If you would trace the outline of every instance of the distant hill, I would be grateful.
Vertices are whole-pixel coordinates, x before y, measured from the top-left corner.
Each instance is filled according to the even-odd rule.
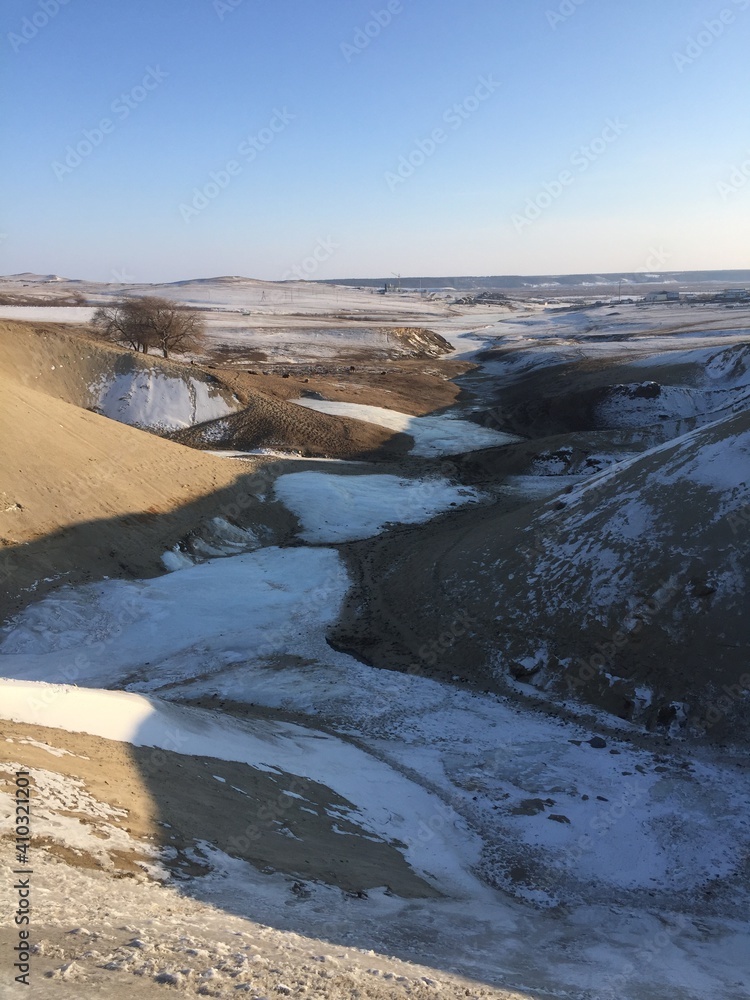
[[[750,270],[715,270],[710,271],[640,272],[626,272],[549,275],[437,276],[412,276],[373,278],[355,278],[333,279],[320,283],[350,286],[377,287],[386,285],[390,287],[434,289],[450,288],[458,291],[477,290],[530,290],[537,289],[541,292],[553,289],[562,290],[566,289],[577,290],[587,287],[610,287],[619,283],[636,285],[673,284],[684,286],[706,285],[710,288],[750,284]]]

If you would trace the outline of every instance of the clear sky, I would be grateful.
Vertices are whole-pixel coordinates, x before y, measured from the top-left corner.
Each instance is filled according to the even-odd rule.
[[[31,271],[102,280],[159,281],[226,274],[275,279],[302,273],[314,278],[423,274],[516,274],[749,267],[750,129],[747,108],[750,79],[750,0],[389,0],[126,0],[13,0],[2,7],[0,273]]]

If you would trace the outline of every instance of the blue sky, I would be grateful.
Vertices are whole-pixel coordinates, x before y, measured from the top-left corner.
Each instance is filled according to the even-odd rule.
[[[461,6],[446,0],[331,0],[324,4],[287,0],[134,0],[119,4],[81,0],[14,0],[2,9],[0,274],[29,270],[102,280],[158,281],[224,274],[277,279],[302,273],[314,278],[424,274],[548,273],[749,267],[750,127],[748,119],[750,0],[628,0],[466,0]]]

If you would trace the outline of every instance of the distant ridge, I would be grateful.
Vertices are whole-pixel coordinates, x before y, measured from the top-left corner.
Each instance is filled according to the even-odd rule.
[[[17,280],[31,282],[62,282],[70,280],[55,274],[42,275],[30,272],[22,272],[7,276],[7,280]]]
[[[330,279],[319,282],[326,284],[373,287],[386,285],[404,288],[452,288],[458,290],[500,290],[591,287],[616,285],[620,283],[636,285],[671,284],[686,285],[707,284],[719,286],[738,284],[750,284],[750,269],[731,270],[642,272],[584,273],[578,274],[462,276],[410,276],[375,278],[354,278]]]
[[[570,274],[524,275],[486,275],[422,276],[339,278],[309,280],[302,283],[359,287],[383,287],[409,289],[452,289],[458,291],[564,291],[568,289],[579,294],[585,289],[610,289],[622,285],[625,292],[628,285],[637,287],[667,285],[696,290],[701,286],[709,290],[734,286],[750,286],[750,269],[727,269],[723,270],[640,272],[598,272]],[[102,281],[63,277],[56,274],[37,274],[30,271],[8,275],[0,275],[0,282],[34,284],[122,286],[175,288],[194,285],[232,285],[237,283],[256,285],[291,284],[286,281],[274,281],[239,275],[224,275],[176,280],[168,282]]]

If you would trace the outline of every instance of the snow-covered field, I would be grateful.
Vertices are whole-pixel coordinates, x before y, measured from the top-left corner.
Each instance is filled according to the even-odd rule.
[[[134,284],[103,284],[62,279],[43,280],[21,277],[0,278],[0,293],[42,301],[46,298],[83,295],[89,305],[0,305],[0,318],[81,324],[90,321],[97,306],[124,295],[162,295],[201,312],[210,345],[249,352],[259,352],[276,362],[328,360],[362,351],[387,353],[400,345],[387,329],[394,326],[458,329],[456,311],[449,306],[450,294],[420,295],[408,292],[380,295],[378,289],[364,289],[299,282],[273,283],[238,277],[193,280],[162,285]],[[480,307],[480,315],[493,317],[506,312],[501,308]]]
[[[22,306],[0,305],[0,319],[15,320],[22,320],[32,322],[44,322],[81,324],[90,322],[96,310],[92,307],[68,306]]]
[[[743,1000],[750,992],[750,951],[748,947],[750,774],[739,752],[682,744],[594,710],[548,710],[530,689],[515,699],[431,679],[420,670],[470,634],[476,622],[457,613],[415,656],[414,670],[379,670],[330,645],[326,635],[346,602],[354,580],[338,544],[372,538],[393,523],[415,524],[501,496],[535,503],[566,487],[573,512],[586,488],[557,452],[532,460],[530,473],[508,476],[490,493],[436,477],[386,474],[364,464],[337,471],[289,471],[276,476],[264,501],[284,504],[300,527],[289,546],[264,545],[260,535],[217,518],[197,561],[178,549],[165,554],[163,577],[63,586],[17,614],[0,632],[0,719],[75,734],[210,763],[213,792],[231,791],[230,764],[262,776],[299,778],[316,792],[287,793],[295,808],[331,823],[330,851],[349,840],[395,852],[426,892],[403,895],[373,878],[359,897],[287,867],[264,871],[208,840],[194,843],[190,857],[203,871],[174,880],[168,841],[138,840],[121,826],[122,810],[54,769],[74,752],[40,740],[6,737],[2,775],[11,777],[32,745],[51,760],[35,772],[35,835],[59,851],[36,850],[37,920],[51,938],[76,932],[84,944],[72,966],[61,960],[52,986],[89,993],[105,970],[139,985],[155,981],[190,996],[485,997],[584,1000]],[[355,289],[217,279],[168,286],[170,296],[208,311],[212,337],[297,358],[296,333],[310,357],[336,356],[339,334],[306,338],[305,329],[337,311],[343,324],[419,323],[453,340],[455,358],[488,357],[468,381],[478,392],[458,413],[482,408],[482,389],[573,361],[626,366],[645,394],[610,396],[598,411],[603,424],[632,431],[649,420],[654,370],[666,372],[658,403],[675,422],[744,406],[750,394],[747,360],[748,316],[707,305],[558,311],[540,304],[474,308],[470,319],[440,297],[386,296]],[[138,427],[168,430],[226,416],[235,404],[199,380],[170,379],[155,371],[122,375],[95,388],[102,413]],[[514,444],[519,438],[450,414],[419,417],[364,404],[304,398],[298,404],[412,434],[414,457],[437,458]],[[739,496],[747,475],[718,444],[695,468],[665,464],[659,481],[666,489],[680,474]],[[626,494],[620,536],[638,538],[648,529],[635,495]],[[640,460],[625,440],[601,459],[612,464],[594,487]],[[84,322],[84,310],[74,307],[1,307],[0,312],[47,309],[46,320]],[[141,875],[114,880],[107,870],[119,853],[140,856]],[[627,568],[622,562],[596,584],[596,599],[603,602]],[[0,833],[11,837],[14,802],[0,790]],[[112,287],[72,283],[92,302],[112,296]],[[99,859],[102,871],[61,862],[59,855]],[[160,789],[144,769],[141,778],[159,816]],[[346,350],[368,337],[345,331]],[[102,927],[118,943],[96,945]],[[582,537],[582,559],[594,551]]]

